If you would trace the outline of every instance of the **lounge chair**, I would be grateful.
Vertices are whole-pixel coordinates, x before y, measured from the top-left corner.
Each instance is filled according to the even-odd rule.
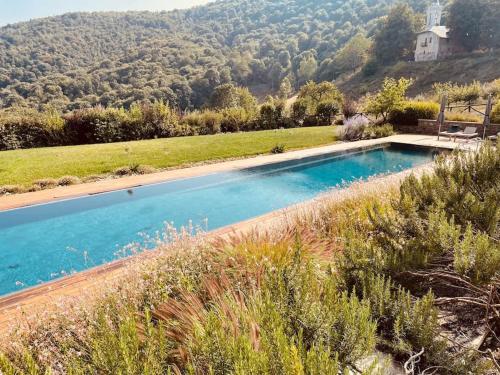
[[[444,136],[449,137],[450,142],[451,140],[451,138],[455,136],[456,133],[460,132],[460,127],[457,125],[452,125],[445,131],[439,132],[438,135],[438,141],[440,136]]]
[[[488,139],[494,141],[496,141],[500,136],[500,132],[495,135],[489,136]]]
[[[457,139],[455,138],[463,138],[467,140],[468,141],[471,139],[478,137],[477,128],[475,127],[466,127],[463,132],[458,132],[454,134],[455,140]]]

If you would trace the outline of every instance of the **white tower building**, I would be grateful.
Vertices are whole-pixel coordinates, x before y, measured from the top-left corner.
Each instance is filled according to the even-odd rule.
[[[430,5],[427,10],[427,15],[426,30],[430,30],[432,27],[436,26],[440,26],[441,22],[441,18],[443,9],[444,8],[440,5],[439,0],[437,2]]]
[[[445,26],[441,26],[441,19],[443,8],[438,1],[429,6],[427,10],[427,16],[426,27],[424,31],[418,33],[415,54],[415,61],[429,61],[442,59],[452,54],[453,54],[453,45],[448,36],[448,28]]]

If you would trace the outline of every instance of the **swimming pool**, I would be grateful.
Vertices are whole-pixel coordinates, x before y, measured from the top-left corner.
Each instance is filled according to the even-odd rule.
[[[339,155],[325,155],[278,163],[234,171],[213,174],[61,201],[0,212],[0,296],[114,260],[126,244],[136,242],[148,247],[154,247],[145,241],[145,236],[153,236],[164,229],[166,221],[178,229],[184,226],[199,226],[205,230],[212,230],[311,199],[321,193],[345,183],[383,173],[394,173],[432,161],[433,151],[428,149],[410,149],[389,145],[374,149]]]

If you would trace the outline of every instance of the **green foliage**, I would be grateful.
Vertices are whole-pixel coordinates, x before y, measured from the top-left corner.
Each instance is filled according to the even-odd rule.
[[[479,0],[453,0],[449,9],[448,22],[448,26],[450,29],[450,37],[465,49],[470,52],[478,48],[480,43],[481,35],[481,20],[484,12],[483,1]]]
[[[491,122],[495,124],[500,124],[500,101],[493,106],[490,119],[491,119]]]
[[[337,102],[331,101],[323,101],[318,104],[316,111],[316,116],[322,125],[326,124],[327,125],[331,125],[334,117],[336,115],[339,113],[339,106]]]
[[[402,104],[400,108],[397,108],[391,111],[389,115],[389,121],[394,124],[399,125],[418,125],[418,119],[437,119],[439,112],[439,106],[437,103],[429,101],[407,101]]]
[[[391,78],[385,78],[381,90],[374,95],[368,95],[366,102],[366,112],[375,115],[376,117],[381,116],[384,122],[387,120],[390,113],[396,110],[400,110],[404,105],[406,91],[413,82],[411,79],[401,78],[398,80]]]
[[[394,6],[387,17],[383,22],[379,32],[376,34],[374,44],[374,51],[377,62],[388,64],[392,64],[402,59],[410,56],[414,50],[416,36],[419,26],[418,20],[415,15],[412,9],[406,4],[401,3]]]
[[[68,371],[72,373],[86,373],[141,374],[148,374],[152,375],[164,372],[169,368],[168,363],[169,350],[171,346],[168,342],[161,326],[155,327],[147,311],[140,325],[135,316],[122,310],[111,314],[105,311],[100,311],[90,330],[89,339],[79,350],[86,355],[75,358]],[[110,315],[114,318],[110,321]]]
[[[277,144],[271,149],[271,153],[274,154],[279,154],[284,153],[286,149],[285,145],[281,144]]]
[[[387,252],[386,266],[391,269],[404,269],[415,266],[423,267],[437,257],[451,254],[454,259],[454,266],[457,273],[470,277],[473,282],[480,284],[489,282],[500,269],[500,250],[498,246],[500,210],[499,184],[500,180],[500,151],[486,144],[479,153],[459,154],[450,159],[440,158],[437,162],[434,174],[424,176],[419,180],[414,177],[407,178],[402,184],[400,198],[394,205],[394,212],[381,214],[376,209],[372,217],[376,235],[376,243]]]
[[[0,112],[0,150],[7,150],[21,148],[49,146],[58,144],[61,140],[66,138],[65,132],[63,128],[63,121],[61,117],[52,110],[45,112],[39,112],[32,110],[19,108],[21,109],[15,109],[5,110]]]
[[[349,40],[338,52],[335,56],[333,62],[340,73],[353,72],[364,65],[368,58],[368,52],[371,47],[371,42],[365,35],[358,33]]]
[[[342,103],[343,97],[339,90],[333,83],[329,82],[325,82],[317,83],[310,81],[299,89],[298,98],[299,99],[305,100],[308,106],[308,111],[312,114],[316,111],[316,107],[321,103],[325,101],[333,102]]]
[[[207,110],[199,112],[193,112],[189,114],[182,118],[182,122],[188,125],[195,133],[203,135],[208,134],[218,134],[221,130],[221,125],[223,118],[222,113],[215,111]]]
[[[260,114],[258,122],[259,129],[274,129],[282,127],[289,127],[286,121],[285,116],[285,102],[282,100],[276,100],[271,98],[260,107]]]
[[[446,95],[448,103],[473,102],[481,97],[482,93],[482,89],[481,84],[477,81],[475,81],[470,84],[460,85],[449,82],[443,83],[435,83],[433,86],[433,90],[440,101],[442,97]]]
[[[279,92],[279,97],[284,100],[288,99],[292,93],[293,91],[291,83],[288,77],[285,77],[282,81],[280,85]]]
[[[256,100],[247,88],[237,87],[232,84],[224,84],[216,87],[210,99],[209,106],[213,109],[222,110],[230,108],[241,108],[251,112],[255,111],[256,105]]]

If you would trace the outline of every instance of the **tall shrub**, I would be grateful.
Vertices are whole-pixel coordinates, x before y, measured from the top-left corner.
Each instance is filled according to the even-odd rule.
[[[389,115],[389,122],[396,125],[418,125],[418,119],[436,119],[438,115],[439,111],[439,106],[437,103],[428,101],[405,101],[400,108],[396,108],[391,111]]]

